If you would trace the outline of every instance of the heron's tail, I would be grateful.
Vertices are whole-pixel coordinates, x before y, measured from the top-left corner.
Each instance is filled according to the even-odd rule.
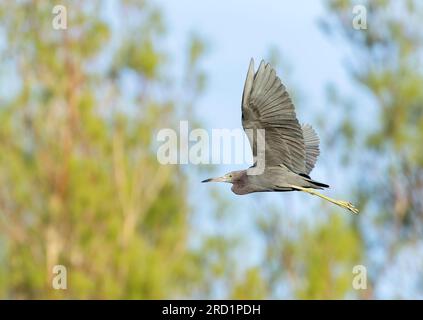
[[[319,182],[318,182],[314,180],[309,176],[306,174],[299,174],[303,179],[309,183],[310,183],[310,185],[306,187],[311,187],[316,189],[320,189],[329,188],[329,185]]]
[[[329,188],[329,185],[319,182],[315,181],[310,179],[309,182],[318,187],[320,188],[318,189]]]

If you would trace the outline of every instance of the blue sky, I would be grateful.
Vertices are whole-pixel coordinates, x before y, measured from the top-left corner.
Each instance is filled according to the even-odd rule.
[[[293,81],[310,101],[322,102],[325,84],[336,79],[337,84],[347,86],[348,82],[342,64],[343,50],[339,45],[330,41],[318,28],[317,20],[324,15],[324,9],[320,1],[244,1],[240,0],[228,1],[223,5],[216,5],[215,1],[208,0],[199,2],[186,0],[178,1],[168,1],[160,0],[159,2],[164,10],[169,32],[168,44],[174,56],[174,62],[182,60],[188,33],[195,32],[203,37],[210,47],[209,53],[205,58],[203,64],[209,78],[208,89],[199,106],[198,114],[208,121],[209,127],[238,127],[240,123],[239,105],[244,80],[250,58],[254,57],[257,64],[266,57],[270,47],[277,47],[293,70]],[[313,117],[306,117],[310,111],[299,108],[298,112],[301,119],[312,121]],[[281,78],[286,83],[283,70],[278,70]],[[226,117],[216,117],[217,112],[225,112]]]
[[[193,32],[200,35],[208,44],[209,51],[201,63],[208,77],[207,89],[196,106],[195,112],[207,129],[218,128],[241,128],[240,100],[250,57],[255,59],[257,67],[261,59],[267,57],[270,48],[277,48],[283,60],[277,70],[280,77],[293,97],[300,122],[307,122],[316,125],[316,115],[325,115],[332,118],[336,117],[337,109],[327,105],[325,94],[328,83],[335,83],[338,90],[346,93],[354,91],[345,71],[345,61],[346,51],[341,44],[326,36],[319,28],[317,22],[326,14],[321,1],[248,1],[235,0],[216,5],[216,1],[169,1],[159,0],[169,31],[166,45],[170,48],[173,65],[177,68],[184,59],[189,34]],[[312,175],[318,180],[324,180],[328,173],[321,171],[324,167],[318,165]],[[238,166],[220,166],[222,172],[242,168]],[[319,162],[324,163],[331,160],[323,150]]]
[[[284,60],[277,71],[280,77],[294,97],[298,116],[301,122],[314,123],[317,114],[326,114],[333,118],[337,112],[326,106],[325,89],[328,83],[335,82],[338,88],[346,92],[352,90],[344,66],[345,50],[337,43],[322,33],[316,22],[325,14],[321,1],[244,1],[240,0],[228,1],[223,5],[216,5],[216,1],[168,1],[160,0],[159,3],[164,12],[165,21],[169,30],[166,44],[171,53],[173,65],[177,67],[184,59],[189,33],[196,32],[208,43],[209,51],[201,63],[208,77],[207,91],[201,97],[195,109],[196,116],[200,118],[206,129],[219,128],[233,129],[241,127],[240,101],[249,60],[253,56],[257,66],[261,59],[267,57],[271,47],[277,48]],[[317,180],[324,181],[332,178],[321,164],[331,158],[323,151],[313,175]],[[243,168],[243,166],[229,166],[219,165],[215,174],[224,173],[231,170]],[[228,186],[219,187],[230,193]],[[302,199],[309,203],[316,199]],[[295,195],[283,195],[290,198]]]

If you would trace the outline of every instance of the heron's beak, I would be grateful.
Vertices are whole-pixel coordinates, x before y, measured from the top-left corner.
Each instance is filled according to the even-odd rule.
[[[212,178],[206,179],[202,181],[202,183],[209,182],[227,182],[227,180],[225,176],[221,176],[223,177]]]

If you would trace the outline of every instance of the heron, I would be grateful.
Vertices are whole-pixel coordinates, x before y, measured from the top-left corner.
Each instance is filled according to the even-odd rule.
[[[253,166],[245,170],[235,171],[230,172],[220,177],[206,179],[201,182],[224,182],[232,184],[232,192],[238,195],[243,195],[258,192],[278,192],[301,191],[319,197],[354,213],[359,213],[353,204],[347,201],[333,199],[318,192],[316,190],[329,188],[329,185],[314,180],[310,177],[310,173],[314,167],[320,152],[319,146],[320,140],[314,129],[308,124],[300,124],[296,116],[295,109],[289,94],[271,65],[262,60],[256,72],[254,70],[254,59],[251,58],[244,86],[241,105],[242,113],[242,126],[247,135],[253,155]],[[259,159],[263,159],[263,170],[256,170]],[[260,146],[264,151],[260,152]]]

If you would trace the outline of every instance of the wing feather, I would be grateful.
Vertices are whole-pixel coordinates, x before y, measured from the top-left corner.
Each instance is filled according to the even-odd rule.
[[[303,135],[305,144],[306,158],[306,174],[310,174],[310,173],[314,167],[318,157],[320,153],[319,146],[320,141],[318,136],[314,130],[311,126],[307,124],[303,124],[302,127]]]
[[[254,62],[252,58],[250,64],[244,87],[242,103],[242,118],[244,130],[246,130],[254,156],[257,156],[256,134],[251,134],[248,129],[265,129],[265,148],[266,166],[274,166],[283,164],[296,173],[304,173],[306,170],[306,147],[304,142],[303,131],[296,117],[295,109],[288,93],[273,68],[262,60],[256,73],[254,73]]]

